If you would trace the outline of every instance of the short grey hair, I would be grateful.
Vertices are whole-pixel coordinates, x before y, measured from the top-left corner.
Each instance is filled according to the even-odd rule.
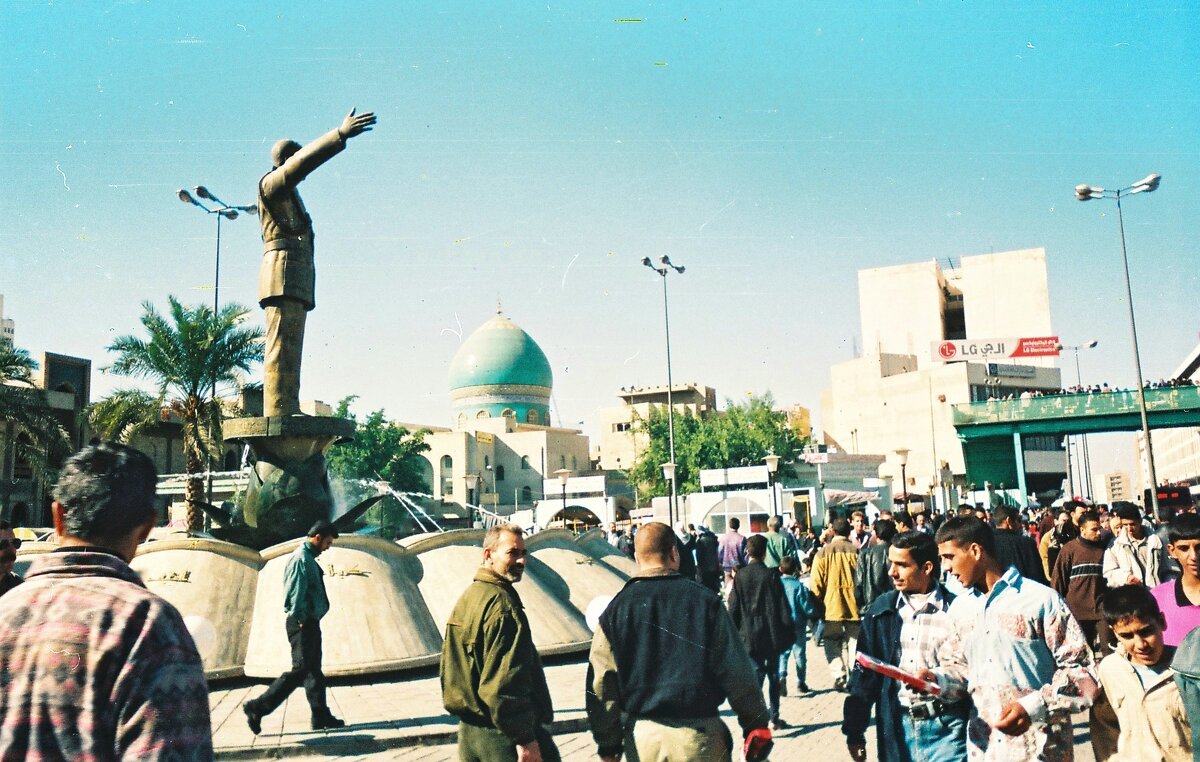
[[[139,450],[116,442],[101,442],[84,448],[66,461],[54,490],[54,497],[64,508],[64,528],[69,535],[87,540],[104,539],[112,540],[124,537],[143,525],[155,511],[154,501],[157,489],[157,472],[151,459]]]
[[[495,550],[499,544],[501,536],[508,534],[518,537],[524,537],[524,530],[518,525],[514,523],[492,525],[486,532],[483,542],[483,550]]]

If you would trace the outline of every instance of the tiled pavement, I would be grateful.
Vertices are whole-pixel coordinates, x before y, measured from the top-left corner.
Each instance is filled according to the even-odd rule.
[[[311,733],[303,689],[295,691],[284,706],[263,721],[263,733],[255,738],[247,728],[240,703],[262,691],[264,684],[245,681],[216,687],[209,696],[217,759],[261,760],[285,756],[306,756],[311,759],[367,760],[372,762],[422,760],[437,762],[455,760],[456,719],[446,714],[441,703],[439,680],[433,671],[381,680],[352,682],[340,681],[330,688],[330,704],[335,714],[347,721],[347,728],[336,732]],[[840,730],[842,695],[831,690],[832,681],[820,650],[810,641],[808,681],[814,693],[797,697],[792,683],[792,695],[782,700],[781,715],[794,727],[777,733],[773,760],[807,760],[823,754],[828,761],[849,759]],[[565,761],[578,762],[596,759],[595,748],[587,731],[583,708],[583,687],[586,665],[579,662],[551,664],[546,671],[556,709],[556,739]],[[1093,762],[1084,717],[1076,723],[1077,762]],[[738,739],[735,717],[727,710],[725,717]],[[868,738],[871,759],[875,758],[873,731]]]

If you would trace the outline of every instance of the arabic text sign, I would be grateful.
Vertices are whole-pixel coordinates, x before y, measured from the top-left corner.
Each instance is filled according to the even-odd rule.
[[[1060,345],[1058,336],[1044,337],[1005,338],[982,340],[949,340],[933,342],[931,355],[933,359],[948,362],[968,361],[1007,358],[1047,357],[1060,355]]]

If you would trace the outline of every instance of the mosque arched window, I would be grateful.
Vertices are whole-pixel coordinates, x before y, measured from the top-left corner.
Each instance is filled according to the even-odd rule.
[[[476,419],[484,419],[489,417],[486,410],[480,409],[476,414]]]
[[[505,470],[502,464],[495,467],[495,479],[497,482],[505,479]]]
[[[515,420],[516,416],[515,411],[510,408],[506,408],[501,412],[502,417]]]
[[[460,412],[457,417],[457,422],[458,428],[465,428],[468,418],[465,412]]]
[[[572,464],[572,470],[578,470],[578,464],[577,457],[573,455],[572,456],[571,460]]]
[[[538,411],[535,409],[528,409],[526,416],[526,422],[533,424],[540,424],[540,417]]]
[[[441,486],[441,497],[447,497],[453,493],[453,458],[449,455],[444,455],[440,460],[440,469],[439,478]]]
[[[529,456],[526,455],[521,457],[521,470],[530,470],[530,465]]]
[[[521,499],[522,503],[528,503],[532,502],[532,490],[530,486],[527,485],[521,488]]]

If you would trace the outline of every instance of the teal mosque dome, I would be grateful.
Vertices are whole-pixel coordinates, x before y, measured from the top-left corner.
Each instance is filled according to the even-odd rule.
[[[460,426],[470,418],[509,417],[519,422],[545,425],[549,424],[549,401],[553,380],[551,367],[543,351],[528,334],[504,315],[498,314],[464,340],[450,364],[449,381],[454,410]]]

